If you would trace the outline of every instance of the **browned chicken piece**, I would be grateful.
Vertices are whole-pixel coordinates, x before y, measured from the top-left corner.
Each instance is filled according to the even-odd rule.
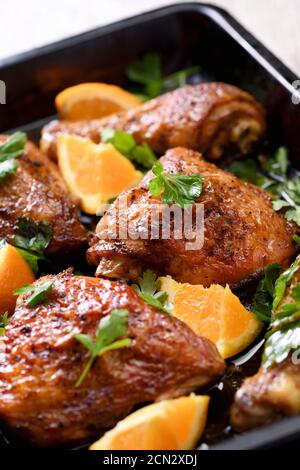
[[[52,158],[56,159],[56,142],[58,134],[62,132],[90,138],[97,143],[101,140],[101,131],[107,127],[122,130],[133,135],[138,143],[147,142],[156,153],[162,154],[169,148],[181,146],[201,151],[207,159],[218,160],[227,150],[243,154],[248,152],[256,141],[261,139],[265,131],[265,113],[261,105],[249,94],[236,87],[222,83],[202,83],[202,84],[187,86],[165,94],[131,110],[115,114],[102,119],[82,122],[53,121],[45,127],[42,134],[41,147]]]
[[[148,182],[154,175],[150,171],[145,177],[138,188],[132,189],[120,196],[110,208],[98,224],[91,248],[87,252],[89,262],[98,266],[96,275],[136,280],[145,268],[149,267],[161,275],[170,275],[178,281],[208,286],[213,283],[236,285],[254,275],[258,275],[268,263],[277,262],[284,265],[295,252],[292,236],[295,232],[294,224],[287,222],[283,215],[273,210],[271,197],[258,187],[240,180],[232,174],[224,171],[202,159],[200,153],[182,148],[170,149],[160,160],[166,173],[180,173],[185,175],[200,174],[204,176],[204,185],[202,193],[197,202],[204,205],[204,245],[196,249],[188,249],[187,242],[194,242],[186,237],[175,238],[173,224],[171,220],[170,238],[153,239],[150,226],[152,208],[156,206],[159,213],[164,211],[160,198],[153,197],[148,189]],[[119,227],[124,225],[124,219],[128,225],[130,237],[123,234]],[[193,206],[193,227],[197,223],[195,205]],[[118,203],[122,195],[121,203],[128,205],[125,209]],[[181,221],[182,232],[185,228]]]
[[[213,343],[195,334],[181,321],[151,307],[138,297],[133,288],[123,283],[81,276],[73,276],[69,270],[58,275],[41,278],[35,284],[52,281],[53,286],[47,302],[31,308],[26,305],[26,294],[18,299],[16,310],[3,336],[4,347],[0,360],[0,420],[19,436],[39,446],[75,444],[97,437],[104,431],[112,427],[138,404],[186,394],[199,387],[203,387],[216,381],[224,371],[224,362]],[[129,346],[107,352],[95,360],[94,364],[79,387],[75,385],[89,358],[89,352],[73,337],[74,333],[83,333],[95,337],[99,322],[105,316],[111,313],[113,309],[128,309],[128,335],[132,341]]]
[[[236,430],[243,431],[268,423],[284,416],[294,415],[300,413],[300,375],[299,352],[296,356],[296,361],[293,361],[291,353],[287,359],[281,362],[265,367],[263,363],[257,374],[252,377],[246,379],[236,394],[234,403],[231,410],[231,421],[233,426]],[[291,290],[300,282],[300,271],[299,268],[287,290],[285,296],[273,316],[274,321],[284,304],[294,304],[295,300],[290,295]],[[299,326],[297,332],[290,330],[290,334],[297,334],[299,339]],[[300,340],[299,342],[298,350],[300,345]],[[297,317],[299,320],[299,313]]]
[[[52,253],[72,251],[77,249],[85,244],[87,239],[86,231],[79,221],[79,215],[75,202],[68,193],[65,185],[55,165],[29,141],[25,148],[25,152],[18,160],[18,168],[15,174],[0,183],[0,237],[11,241],[18,219],[22,217],[31,218],[36,222],[43,220],[51,224],[53,231],[53,237],[46,253]],[[0,137],[0,142],[4,142],[8,137]]]

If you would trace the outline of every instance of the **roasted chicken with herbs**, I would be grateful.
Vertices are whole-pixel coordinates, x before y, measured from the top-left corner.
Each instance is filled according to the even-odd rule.
[[[190,148],[201,151],[207,159],[216,160],[228,152],[244,154],[250,151],[255,143],[263,137],[265,130],[265,114],[261,105],[249,94],[236,87],[222,83],[202,83],[202,84],[187,86],[165,94],[131,110],[118,113],[101,119],[81,122],[54,121],[45,126],[42,134],[41,147],[51,158],[56,159],[56,144],[58,134],[63,133],[74,134],[90,138],[97,143],[101,140],[101,131],[106,128],[111,128],[121,130],[133,135],[137,143],[148,143],[154,152],[162,154],[170,148],[178,146]]]
[[[249,183],[243,182],[230,173],[217,168],[214,164],[206,162],[198,152],[181,148],[177,148],[168,151],[160,160],[166,173],[188,175],[201,174],[204,179],[202,193],[196,202],[204,205],[204,241],[202,247],[188,250],[185,243],[193,241],[184,236],[176,240],[172,218],[170,238],[165,239],[161,236],[151,239],[150,221],[153,204],[161,214],[164,208],[160,197],[153,197],[148,188],[149,181],[154,177],[152,171],[146,175],[138,188],[134,188],[118,198],[99,223],[90,248],[87,253],[88,261],[97,266],[97,276],[135,280],[139,277],[145,268],[149,267],[161,275],[170,275],[177,281],[208,286],[213,283],[236,285],[249,278],[260,274],[265,266],[274,262],[286,264],[295,251],[292,236],[295,232],[294,224],[286,221],[283,215],[273,210],[271,197],[259,188]],[[133,234],[131,238],[119,230],[120,222],[125,221]],[[197,223],[194,209],[193,216],[193,226]],[[118,209],[119,198],[122,198],[122,206]]]
[[[0,420],[13,432],[36,445],[42,446],[72,444],[85,441],[112,427],[138,404],[183,395],[214,382],[224,372],[224,362],[211,342],[193,333],[184,323],[150,306],[140,299],[132,287],[122,283],[81,276],[73,276],[69,270],[58,275],[41,278],[34,284],[39,287],[49,281],[53,285],[44,302],[32,307],[28,306],[30,293],[18,297],[17,308],[5,331],[0,358]],[[111,313],[115,309],[128,309],[128,330],[125,336],[131,339],[131,343],[125,347],[109,351],[97,358],[79,387],[75,385],[89,359],[89,351],[73,336],[80,333],[89,334],[94,340],[100,320]]]
[[[19,218],[28,218],[36,222],[43,220],[51,225],[53,232],[52,238],[46,253],[53,253],[73,251],[85,245],[87,238],[86,232],[79,220],[79,213],[75,202],[68,193],[64,182],[56,166],[29,141],[25,147],[25,151],[18,159],[18,167],[15,173],[0,182],[0,237],[11,241]],[[1,136],[0,143],[7,141],[8,137]]]
[[[300,258],[298,257],[295,263],[295,272],[285,291],[284,296],[275,310],[271,322],[271,330],[273,334],[267,339],[265,344],[262,364],[257,374],[252,377],[246,379],[236,394],[234,403],[231,410],[231,423],[236,430],[243,431],[265,424],[284,416],[294,415],[300,413],[300,375],[299,352],[299,337],[300,333],[299,314],[297,303],[299,296],[295,301],[294,289],[299,289],[300,284]],[[292,357],[295,350],[296,356]]]

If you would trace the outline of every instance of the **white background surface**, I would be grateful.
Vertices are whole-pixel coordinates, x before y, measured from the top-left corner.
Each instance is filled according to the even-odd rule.
[[[0,0],[0,59],[5,57],[90,29],[147,10],[176,2],[176,0],[73,0]],[[214,3],[227,9],[293,70],[300,76],[300,0],[216,0],[208,3]]]

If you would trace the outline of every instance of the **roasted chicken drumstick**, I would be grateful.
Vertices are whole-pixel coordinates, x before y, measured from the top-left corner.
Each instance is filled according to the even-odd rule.
[[[67,271],[58,275],[41,278],[35,283],[53,282],[52,289],[46,302],[32,307],[27,306],[28,294],[19,297],[16,310],[3,336],[3,351],[0,357],[0,418],[13,432],[37,445],[47,446],[78,443],[97,436],[102,432],[112,427],[137,404],[181,395],[214,382],[224,372],[224,362],[211,342],[195,334],[181,321],[153,308],[140,299],[132,287],[122,283],[81,276],[73,276],[71,272]],[[80,386],[76,387],[76,383],[89,358],[89,351],[72,335],[80,333],[89,334],[94,340],[100,320],[116,309],[128,309],[128,330],[126,336],[131,338],[131,344],[123,348],[109,351],[97,358]]]
[[[259,188],[251,184],[242,181],[230,173],[217,168],[214,164],[206,162],[198,152],[181,148],[170,149],[161,160],[165,172],[188,175],[201,174],[204,178],[204,184],[201,196],[196,202],[204,204],[204,245],[198,249],[188,250],[186,245],[188,241],[184,236],[176,240],[171,220],[171,232],[169,238],[152,238],[150,225],[152,204],[158,204],[163,208],[160,197],[153,197],[148,188],[148,183],[154,176],[151,171],[146,175],[138,188],[132,189],[118,198],[99,223],[90,248],[87,254],[89,263],[97,265],[97,275],[102,276],[135,280],[140,276],[145,267],[150,267],[159,274],[170,275],[177,281],[208,286],[213,283],[235,285],[252,276],[260,273],[265,266],[273,262],[286,263],[295,251],[292,236],[295,231],[294,225],[286,221],[283,215],[273,210],[271,197]],[[139,237],[134,239],[120,233],[119,222],[125,218],[132,232]],[[127,208],[118,210],[118,204],[121,197]]]
[[[51,224],[53,231],[52,241],[47,249],[47,253],[74,251],[85,244],[87,237],[86,231],[79,221],[78,210],[74,201],[68,193],[64,182],[55,165],[30,142],[25,145],[25,152],[18,160],[18,170],[8,178],[0,182],[0,237],[10,241],[12,237],[19,218],[31,218],[35,223],[42,220]],[[8,139],[1,136],[0,143]]]
[[[147,142],[156,153],[162,154],[171,147],[181,146],[201,151],[207,159],[218,160],[228,149],[232,152],[236,151],[243,154],[248,152],[256,141],[261,139],[265,131],[265,114],[261,105],[249,94],[236,87],[222,83],[202,83],[202,84],[187,86],[165,94],[131,110],[112,115],[102,119],[82,122],[53,121],[45,127],[42,134],[41,147],[52,158],[56,159],[56,142],[58,134],[62,132],[90,138],[97,143],[101,140],[101,131],[106,127],[122,130],[133,135],[137,143]]]

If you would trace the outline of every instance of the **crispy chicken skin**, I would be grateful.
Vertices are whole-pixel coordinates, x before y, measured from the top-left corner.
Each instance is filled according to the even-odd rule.
[[[270,422],[287,415],[294,415],[300,413],[300,365],[292,362],[291,356],[283,362],[266,368],[262,365],[257,374],[245,380],[240,389],[236,392],[234,403],[231,410],[231,422],[234,428],[239,431],[244,431]],[[295,275],[290,287],[287,289],[286,294],[280,305],[293,303],[296,301],[289,295],[294,286],[300,282],[300,272],[298,271]],[[276,310],[280,312],[280,307]],[[276,319],[276,312],[274,314]]]
[[[79,443],[98,436],[102,432],[112,427],[138,404],[181,395],[214,382],[224,372],[224,362],[211,342],[194,334],[186,325],[177,319],[154,309],[140,299],[134,290],[128,285],[107,280],[72,275],[69,270],[58,275],[41,278],[37,284],[50,279],[54,283],[48,301],[33,308],[26,306],[26,295],[18,298],[17,307],[3,337],[3,351],[0,357],[0,420],[21,437],[36,445],[47,446]],[[107,352],[96,360],[81,386],[76,389],[75,384],[89,358],[89,353],[73,336],[74,332],[88,334],[94,337],[101,318],[118,308],[129,309],[128,335],[132,340],[131,345],[121,349]]]
[[[25,152],[18,160],[19,166],[15,174],[0,183],[0,234],[1,238],[11,239],[17,222],[20,217],[32,218],[36,222],[43,220],[51,224],[53,229],[53,238],[47,250],[47,254],[52,253],[72,251],[78,249],[86,243],[87,237],[86,231],[79,221],[78,212],[75,202],[68,193],[64,183],[55,165],[29,141],[25,148]],[[8,137],[0,136],[0,142],[4,142]]]
[[[175,239],[173,226],[171,221],[171,235],[169,239],[142,238],[144,232],[150,234],[149,223],[151,219],[151,204],[155,204],[162,208],[161,199],[153,197],[147,188],[148,181],[154,177],[150,171],[141,182],[140,187],[130,190],[122,196],[128,207],[124,209],[119,205],[120,195],[99,223],[87,255],[89,262],[98,266],[96,275],[102,276],[135,280],[147,266],[163,275],[169,274],[178,281],[208,286],[213,283],[236,285],[249,277],[260,273],[264,267],[273,262],[285,264],[293,254],[295,250],[292,237],[295,231],[294,225],[290,223],[280,214],[273,211],[271,197],[258,187],[240,180],[230,173],[222,170],[202,159],[200,153],[182,148],[170,149],[160,160],[166,172],[173,173],[181,173],[186,175],[199,174],[204,175],[204,185],[202,193],[197,202],[204,204],[204,243],[202,248],[187,250],[187,238]],[[139,234],[140,239],[134,239],[120,233],[118,224],[125,217],[132,234]],[[195,211],[192,218],[195,225]]]
[[[263,108],[252,96],[236,87],[222,83],[202,83],[202,84],[187,86],[165,94],[131,110],[112,115],[102,119],[82,122],[53,121],[45,127],[42,134],[41,147],[52,158],[56,159],[56,141],[59,133],[64,132],[90,138],[97,143],[100,141],[102,130],[107,127],[123,130],[133,135],[138,143],[147,142],[155,152],[161,155],[169,148],[181,146],[201,151],[207,159],[217,160],[228,150],[244,154],[250,150],[255,142],[261,139],[265,131],[265,114]]]
[[[262,367],[257,374],[245,380],[240,389],[236,392],[234,403],[231,409],[231,423],[234,429],[241,432],[263,425],[267,424],[284,416],[290,416],[300,413],[300,366],[291,363],[290,358],[281,364],[269,368],[265,370]]]

